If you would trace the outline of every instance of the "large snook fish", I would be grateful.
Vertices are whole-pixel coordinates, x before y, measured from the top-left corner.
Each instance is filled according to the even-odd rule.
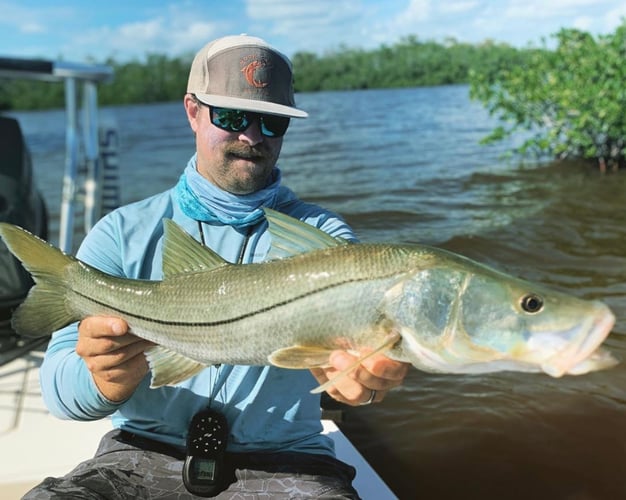
[[[211,364],[271,365],[300,369],[326,365],[332,349],[344,349],[362,354],[379,351],[428,372],[481,373],[508,370],[546,373],[554,377],[603,369],[617,363],[610,353],[599,347],[614,325],[614,316],[604,303],[578,299],[504,274],[447,251],[419,245],[349,244],[288,216],[266,210],[272,237],[271,260],[265,263],[232,265],[202,245],[171,221],[164,220],[163,281],[134,280],[110,276],[68,255],[16,226],[0,223],[0,234],[11,251],[24,265],[37,283],[13,317],[13,328],[25,335],[41,336],[89,315],[111,315],[123,318],[134,334],[159,345],[145,352],[152,369],[152,387],[179,382]]]

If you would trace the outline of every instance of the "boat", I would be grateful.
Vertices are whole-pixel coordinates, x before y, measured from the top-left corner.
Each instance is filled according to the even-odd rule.
[[[61,420],[50,415],[43,402],[38,375],[48,338],[31,340],[20,338],[10,327],[10,314],[24,299],[32,284],[30,277],[0,241],[0,309],[2,313],[0,328],[0,475],[0,488],[3,500],[16,500],[46,477],[58,477],[67,473],[79,463],[93,456],[101,437],[112,428],[109,418],[88,422]],[[73,253],[76,237],[86,233],[100,217],[118,206],[120,200],[117,150],[118,134],[115,124],[98,120],[97,86],[113,77],[112,69],[106,66],[55,61],[22,59],[0,57],[0,78],[16,78],[61,83],[65,85],[66,135],[65,168],[58,238],[58,245],[65,253]],[[10,169],[0,157],[0,220],[17,224],[45,239],[50,236],[48,210],[34,180],[30,155],[17,120],[7,117],[0,121],[3,149],[1,154],[15,157]],[[333,439],[338,458],[354,466],[357,470],[354,486],[364,500],[391,500],[397,497],[342,432],[333,418],[324,418],[322,422],[325,434]],[[337,418],[337,414],[326,413]]]
[[[68,473],[80,462],[93,456],[101,437],[112,428],[109,419],[86,422],[63,420],[53,417],[44,406],[39,386],[38,369],[43,358],[43,349],[39,348],[0,367],[0,466],[0,488],[3,500],[17,500],[32,487],[48,476],[58,477]],[[393,492],[341,431],[335,421],[326,418],[322,421],[325,433],[334,440],[337,458],[357,468],[357,474],[353,483],[363,500],[392,500],[397,498]]]
[[[98,119],[98,85],[112,78],[113,70],[109,66],[34,59],[0,57],[0,80],[26,80],[63,84],[65,92],[65,141],[66,145],[65,168],[59,226],[58,245],[63,251],[70,253],[74,248],[74,235],[87,232],[99,218],[119,204],[119,192],[117,150],[117,131],[114,124],[103,124]],[[27,143],[17,119],[0,114],[0,221],[16,224],[47,240],[50,234],[48,208],[38,188]],[[0,366],[26,353],[41,344],[47,342],[47,338],[24,339],[11,329],[10,318],[13,310],[22,302],[33,283],[29,275],[9,252],[4,244],[0,241]],[[80,212],[83,223],[79,231],[77,216]]]
[[[25,141],[18,121],[10,117],[0,116],[0,220],[21,226],[44,239],[48,239],[48,215],[46,203],[36,185],[33,173],[31,156]],[[22,302],[33,283],[30,276],[8,250],[4,244],[0,244],[0,355],[10,352],[17,356],[33,347],[32,342],[24,342],[11,330],[10,323],[12,311]],[[38,338],[35,343],[42,342]]]

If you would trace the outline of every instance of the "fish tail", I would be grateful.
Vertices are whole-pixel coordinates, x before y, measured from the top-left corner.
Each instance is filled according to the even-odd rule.
[[[35,282],[35,286],[31,288],[26,299],[13,314],[12,321],[12,328],[20,334],[31,336],[45,336],[66,325],[78,319],[66,306],[66,298],[68,289],[66,268],[77,260],[18,226],[6,223],[0,223],[0,235],[8,248],[15,257],[20,260]]]

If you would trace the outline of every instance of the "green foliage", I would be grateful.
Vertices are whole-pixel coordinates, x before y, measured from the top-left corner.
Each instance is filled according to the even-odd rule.
[[[64,100],[64,86],[48,82],[20,80],[0,80],[0,109],[41,109],[61,107]]]
[[[446,84],[468,83],[470,68],[486,74],[492,74],[507,61],[517,61],[524,54],[509,46],[488,41],[478,45],[459,43],[453,39],[446,40],[443,44],[419,41],[416,36],[410,36],[391,46],[385,46],[369,51],[344,47],[321,56],[307,52],[296,53],[293,59],[296,91],[343,90],[373,88],[392,88],[414,86],[430,86]],[[171,101],[181,99],[185,91],[189,68],[193,53],[180,58],[170,59],[162,55],[149,54],[143,62],[133,61],[121,64],[110,59],[104,63],[113,67],[115,76],[112,82],[99,86],[99,100],[102,105],[111,105]],[[31,109],[63,107],[63,85],[38,82],[0,81],[0,108]]]
[[[430,41],[421,43],[414,35],[403,39],[393,46],[382,46],[375,50],[367,51],[342,47],[337,51],[320,56],[307,52],[295,54],[293,60],[297,91],[346,90],[373,88],[390,88],[467,83],[469,79],[469,70],[473,69],[488,73],[503,60],[518,59],[519,51],[504,44],[497,44],[488,41],[480,45],[460,43],[453,39],[446,40],[443,45]]]
[[[540,49],[529,49],[523,63],[512,66],[502,66],[494,72],[472,71],[470,81],[470,96],[483,102],[491,113],[500,117],[503,123],[483,140],[489,142],[499,140],[521,130],[530,131],[530,136],[517,151],[523,154],[549,155],[558,159],[580,159],[597,161],[601,168],[624,166],[626,155],[626,92],[624,85],[626,74],[626,23],[623,23],[614,34],[595,37],[580,30],[563,29],[554,35],[557,45],[555,50]]]
[[[182,99],[186,90],[189,68],[191,64],[192,56],[185,58],[168,59],[165,55],[149,54],[143,64],[136,61],[123,64],[119,64],[113,61],[106,62],[114,69],[114,80],[109,84],[103,85],[100,92],[100,101],[104,104],[126,104],[141,103],[164,102]]]
[[[181,58],[170,59],[163,55],[148,54],[144,62],[133,61],[121,64],[111,59],[103,62],[114,69],[114,80],[99,85],[99,104],[104,105],[119,105],[141,103],[164,102],[181,99],[185,93],[189,69],[193,55],[189,55]],[[64,107],[64,88],[62,84],[36,81],[16,80],[0,80],[0,109],[39,109],[60,108]]]

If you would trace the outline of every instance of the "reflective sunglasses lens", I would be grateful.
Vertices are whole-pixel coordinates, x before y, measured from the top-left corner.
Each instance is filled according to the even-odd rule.
[[[246,113],[243,111],[238,110],[212,107],[211,109],[212,113],[211,120],[213,124],[225,130],[235,132],[240,132],[246,129],[250,125],[250,121]]]
[[[290,121],[289,117],[253,113],[240,110],[214,107],[210,107],[211,120],[214,125],[224,130],[235,132],[241,132],[247,129],[257,116],[259,118],[261,133],[268,137],[280,137],[284,135],[289,125]]]
[[[261,130],[262,134],[271,137],[280,137],[284,135],[289,125],[290,121],[289,117],[278,116],[274,115],[261,115]]]

